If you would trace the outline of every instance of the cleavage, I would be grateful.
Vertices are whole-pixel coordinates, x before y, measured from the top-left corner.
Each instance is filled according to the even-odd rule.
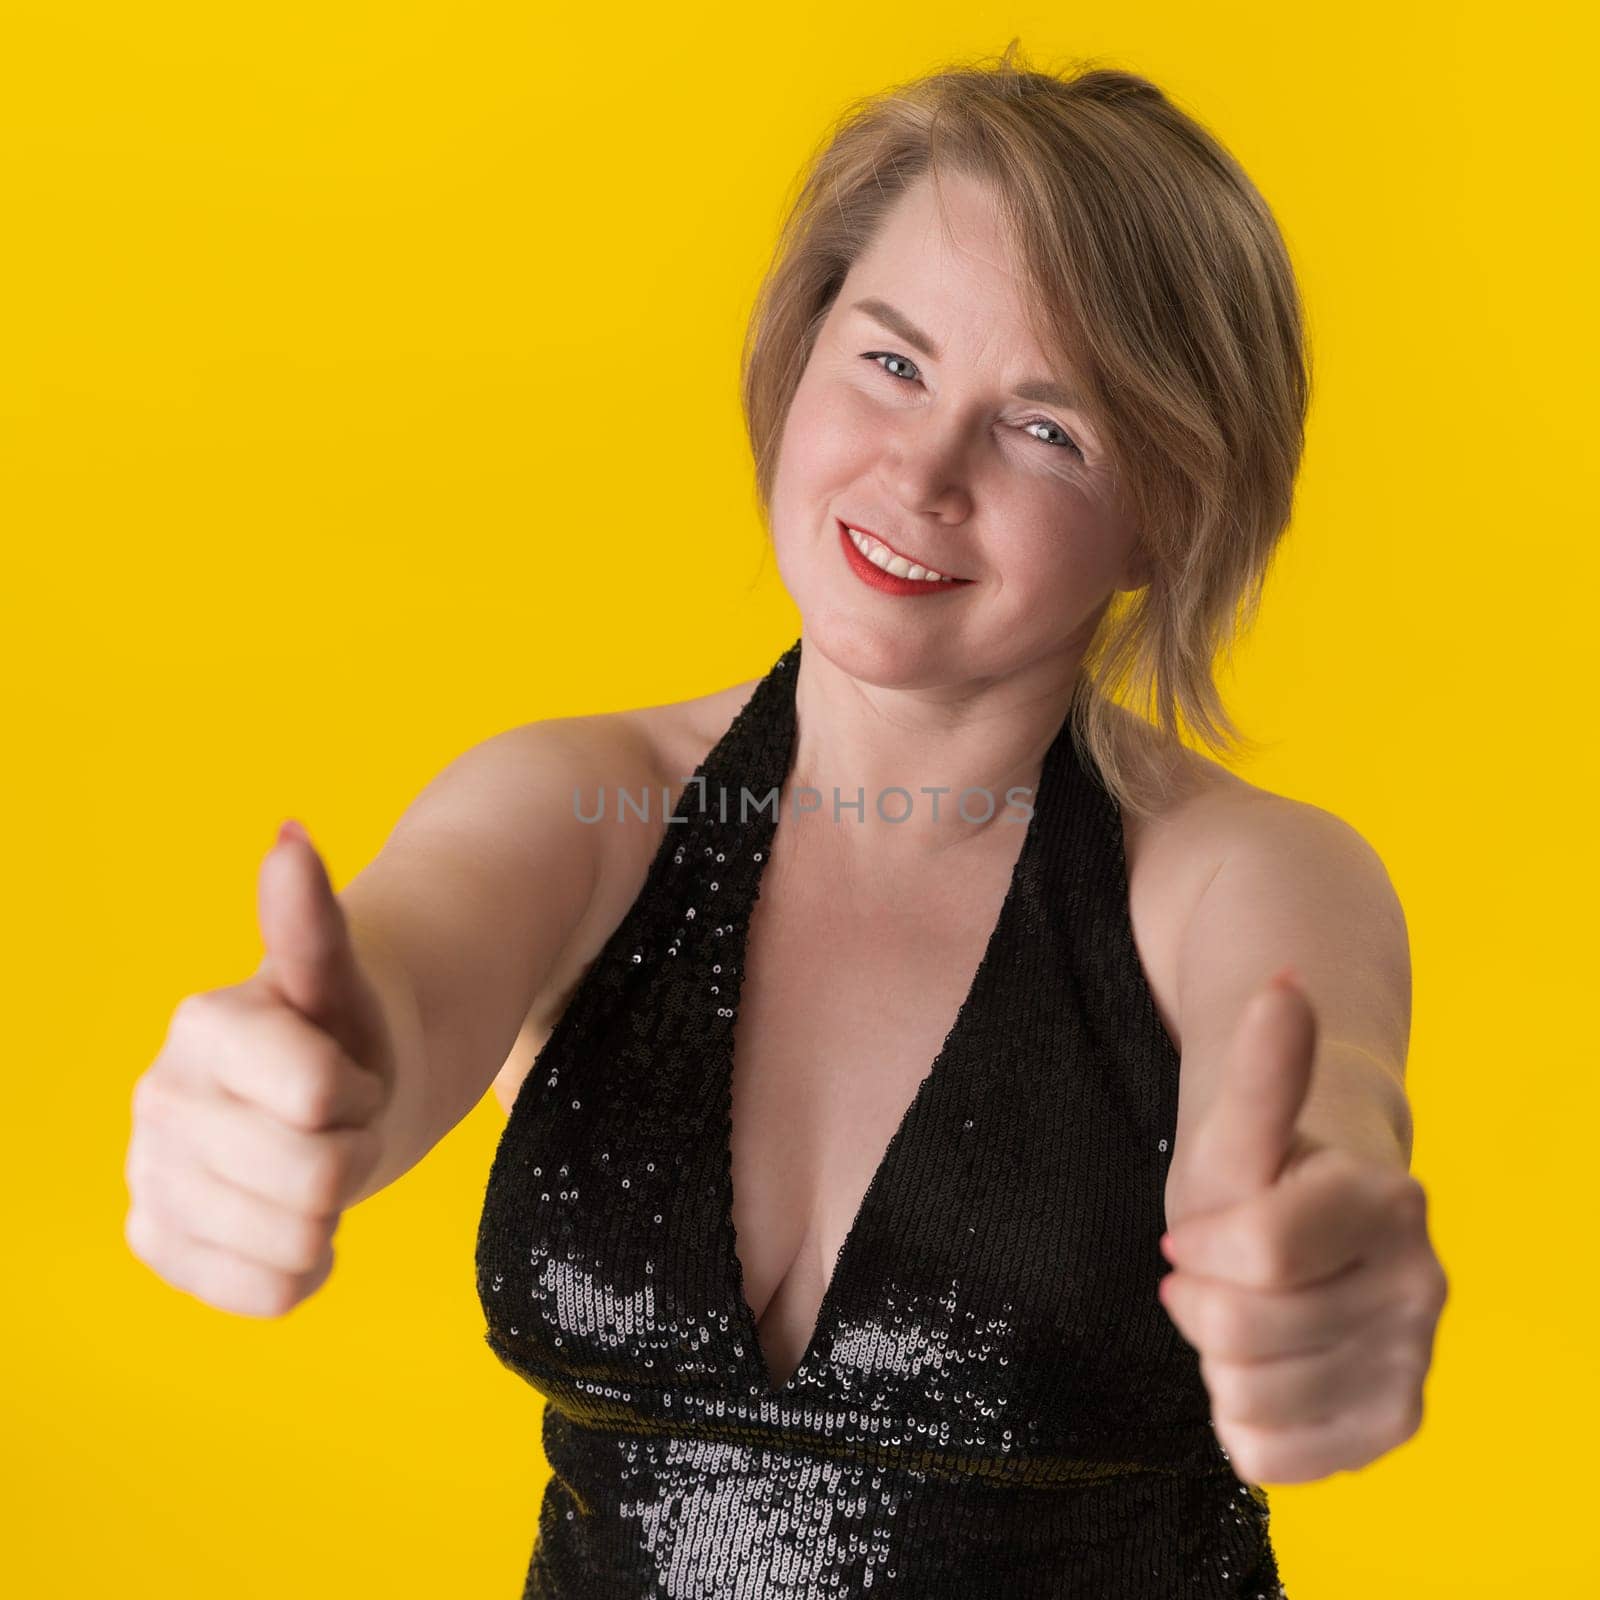
[[[733,1218],[746,1295],[775,1384],[784,1384],[814,1337],[838,1257],[895,1138],[969,991],[1009,883],[1010,859],[971,857],[960,884],[944,883],[911,902],[859,910],[828,873],[785,872],[780,827],[769,878],[752,911],[734,1041],[732,1136]]]

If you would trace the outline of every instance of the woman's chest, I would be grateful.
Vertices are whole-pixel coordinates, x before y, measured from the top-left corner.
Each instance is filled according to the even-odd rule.
[[[869,1186],[971,988],[1006,890],[1002,860],[968,874],[959,887],[872,909],[804,869],[779,875],[777,885],[765,892],[751,913],[734,1041],[731,1138],[733,1213],[747,1299],[766,1337],[799,1356],[811,1333],[832,1269]]]
[[[936,1070],[963,1007],[976,1003],[975,979],[982,962],[1014,966],[1022,956],[1017,924],[1002,918],[1022,839],[1009,828],[981,851],[951,852],[948,871],[888,872],[879,887],[856,883],[842,863],[810,857],[797,835],[779,836],[768,879],[749,919],[733,1045],[731,1130],[732,1214],[745,1294],[772,1371],[789,1372],[809,1344],[842,1250],[927,1078]],[[1132,875],[1127,910],[1143,960],[1162,991],[1175,932],[1172,904],[1149,874]],[[950,1154],[959,1148],[963,1134],[933,1121],[918,1128],[923,1142],[946,1135]],[[917,1161],[938,1161],[939,1149],[918,1147]]]

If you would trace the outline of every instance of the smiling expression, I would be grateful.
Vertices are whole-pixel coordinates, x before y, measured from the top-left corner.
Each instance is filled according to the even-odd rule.
[[[839,646],[851,639],[906,669],[988,677],[1061,652],[1081,653],[1113,592],[1143,582],[1130,520],[1121,509],[1098,423],[1079,397],[1082,382],[1047,356],[1027,328],[1021,278],[1013,267],[992,197],[979,182],[959,176],[940,180],[948,237],[931,180],[923,177],[902,195],[868,249],[853,264],[824,320],[787,415],[773,482],[771,524],[779,570],[812,638]],[[869,582],[853,567],[840,522],[862,529],[926,567],[968,582],[919,586],[939,591],[925,599]]]

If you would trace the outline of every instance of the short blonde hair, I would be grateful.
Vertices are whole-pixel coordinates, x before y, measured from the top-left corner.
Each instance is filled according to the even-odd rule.
[[[1112,596],[1088,645],[1071,709],[1073,733],[1120,804],[1147,815],[1167,792],[1168,759],[1188,731],[1221,756],[1254,745],[1230,720],[1214,680],[1214,663],[1253,622],[1270,558],[1290,518],[1312,383],[1302,304],[1286,246],[1264,198],[1219,141],[1143,76],[1087,62],[1047,74],[1021,64],[1015,38],[997,60],[962,63],[860,100],[847,107],[803,172],[752,311],[741,362],[742,398],[762,517],[767,520],[783,425],[821,325],[849,269],[902,193],[924,174],[960,173],[991,187],[1036,317],[1040,346],[1073,367],[1106,440],[1114,480],[1135,525],[1148,583]],[[1125,710],[1135,711],[1160,737],[1128,740]]]

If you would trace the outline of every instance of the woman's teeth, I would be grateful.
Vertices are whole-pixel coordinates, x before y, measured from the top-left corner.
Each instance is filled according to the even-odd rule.
[[[847,526],[846,530],[855,546],[870,561],[893,575],[903,578],[949,583],[957,580],[915,563],[910,563],[892,552],[878,541]]]

